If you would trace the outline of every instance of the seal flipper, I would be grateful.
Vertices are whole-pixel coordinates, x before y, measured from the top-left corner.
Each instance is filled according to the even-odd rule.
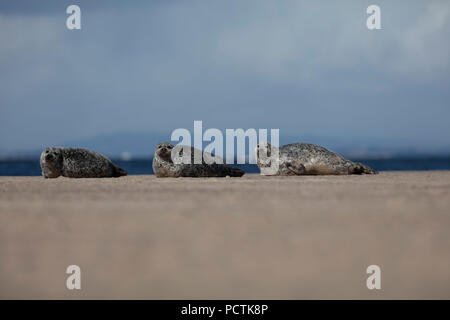
[[[303,175],[306,173],[306,169],[304,165],[297,160],[292,160],[286,164],[286,168],[296,175]]]
[[[363,164],[364,163],[357,162],[359,163],[354,163],[350,166],[349,171],[350,174],[378,174],[378,172],[368,166]]]
[[[244,175],[245,173],[244,171],[238,168],[227,166],[225,166],[225,170],[226,174],[227,175],[231,177],[240,177]]]
[[[113,168],[114,172],[113,173],[113,177],[127,176],[127,172],[123,169],[114,164],[113,163]]]

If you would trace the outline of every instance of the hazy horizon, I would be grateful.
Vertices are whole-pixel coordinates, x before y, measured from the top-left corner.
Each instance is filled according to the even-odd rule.
[[[150,132],[120,132],[115,133],[95,136],[90,138],[59,142],[52,145],[44,145],[28,149],[20,149],[0,150],[0,159],[33,159],[38,157],[43,149],[50,146],[84,148],[94,150],[116,159],[123,157],[133,159],[146,158],[152,158],[156,145],[162,142],[170,142],[170,134]],[[363,139],[356,137],[350,141],[342,140],[338,138],[315,136],[308,136],[304,137],[280,135],[280,145],[298,142],[306,142],[321,145],[345,156],[362,159],[363,158],[375,158],[408,157],[439,156],[450,157],[450,148],[442,148],[429,146],[397,145],[391,141],[384,143],[368,143]],[[249,148],[248,139],[246,139],[246,153],[248,156]],[[210,143],[203,141],[203,148]],[[224,140],[225,141],[225,130],[223,130]],[[224,143],[224,153],[226,152]]]

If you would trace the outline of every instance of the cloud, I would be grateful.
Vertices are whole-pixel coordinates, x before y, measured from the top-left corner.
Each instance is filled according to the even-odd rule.
[[[448,23],[450,18],[450,2],[443,2],[435,3],[431,2],[425,4],[423,15],[419,17],[417,22],[402,32],[396,34],[396,39],[400,44],[400,49],[396,59],[396,70],[410,75],[412,72],[423,77],[423,74],[432,75],[445,72],[448,76],[450,59],[450,43],[446,40],[450,35],[450,24]]]
[[[356,69],[365,70],[372,68],[392,76],[402,78],[413,76],[423,77],[425,73],[432,76],[438,73],[448,75],[449,69],[450,45],[447,39],[450,34],[450,26],[447,22],[450,15],[450,2],[432,2],[412,3],[419,7],[416,14],[412,14],[404,9],[411,7],[410,2],[396,2],[395,8],[390,2],[381,6],[383,30],[377,31],[368,31],[365,25],[365,5],[362,1],[356,6],[354,2],[342,1],[338,3],[302,1],[286,1],[281,4],[277,2],[270,2],[255,12],[246,12],[246,17],[221,34],[218,47],[218,55],[240,68],[246,68],[265,77],[286,78],[306,84],[316,85],[315,79],[321,80],[330,70],[341,69]],[[345,83],[345,79],[335,85]]]
[[[448,101],[450,95],[444,90],[449,78],[449,24],[449,4],[445,1],[379,1],[382,11],[382,31],[369,31],[365,26],[367,1],[253,1],[194,0],[190,1],[128,2],[80,2],[82,13],[82,31],[70,31],[65,28],[65,7],[59,3],[22,11],[19,1],[9,2],[11,7],[0,6],[0,65],[2,69],[0,76],[0,147],[30,147],[43,144],[51,144],[103,134],[128,131],[169,132],[178,127],[192,127],[192,120],[202,120],[207,127],[230,128],[240,127],[275,128],[300,136],[307,134],[351,139],[356,134],[368,142],[398,139],[399,143],[431,143],[450,133]]]

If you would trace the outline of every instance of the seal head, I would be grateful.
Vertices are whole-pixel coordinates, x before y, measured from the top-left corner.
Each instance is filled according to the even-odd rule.
[[[160,143],[157,147],[155,152],[158,157],[164,161],[172,162],[171,155],[171,153],[174,147],[173,145],[167,142],[163,143]]]
[[[56,178],[62,175],[63,165],[63,157],[61,149],[57,148],[51,147],[47,148],[41,153],[40,160],[42,171],[43,176],[46,178]]]
[[[257,145],[255,151],[258,166],[263,167],[269,167],[271,162],[272,148],[271,144],[267,142],[262,142],[258,144]]]

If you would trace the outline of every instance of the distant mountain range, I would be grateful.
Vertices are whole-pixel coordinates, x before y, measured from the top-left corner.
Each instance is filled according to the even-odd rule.
[[[386,158],[402,156],[422,156],[420,155],[433,156],[450,155],[450,146],[446,148],[429,148],[425,146],[418,147],[410,146],[404,146],[390,141],[385,143],[380,142],[368,144],[360,139],[355,138],[350,141],[336,138],[307,136],[300,138],[288,135],[280,136],[280,145],[301,141],[318,144],[337,152],[347,157],[356,158]],[[139,133],[131,133],[120,133],[101,135],[86,139],[69,141],[56,146],[67,147],[77,147],[91,149],[113,158],[126,160],[140,158],[149,158],[153,156],[154,150],[157,144],[164,141],[170,141],[170,135],[158,133],[148,133],[143,132]],[[0,150],[0,159],[30,159],[38,157],[42,151],[40,148],[25,150],[21,149],[11,150]]]

